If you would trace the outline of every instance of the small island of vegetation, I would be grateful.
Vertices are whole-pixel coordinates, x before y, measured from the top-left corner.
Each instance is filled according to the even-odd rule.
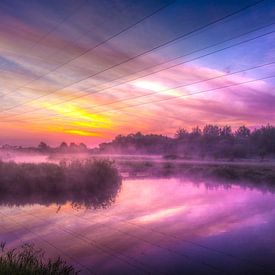
[[[121,185],[121,178],[118,171],[111,161],[105,160],[93,160],[82,160],[62,161],[58,164],[52,163],[26,163],[4,162],[0,161],[0,203],[11,205],[32,204],[36,203],[49,204],[53,203],[62,204],[69,202],[76,207],[83,206],[90,208],[106,207],[114,201]]]

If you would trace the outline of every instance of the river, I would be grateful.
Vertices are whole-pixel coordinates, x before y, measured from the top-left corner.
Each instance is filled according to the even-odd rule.
[[[30,205],[19,201],[17,206],[13,204],[0,206],[0,239],[8,243],[8,247],[16,247],[23,243],[28,242],[34,243],[38,247],[46,250],[48,256],[55,256],[59,255],[80,270],[82,274],[271,274],[275,274],[275,193],[267,189],[263,190],[242,185],[230,185],[220,182],[212,183],[197,182],[181,178],[138,178],[134,179],[126,178],[123,182],[122,187],[114,203],[108,206],[92,209],[79,205],[73,205],[69,202],[63,205],[52,204],[48,205],[38,204]]]

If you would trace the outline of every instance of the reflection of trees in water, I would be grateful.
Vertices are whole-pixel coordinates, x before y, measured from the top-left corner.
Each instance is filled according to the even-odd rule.
[[[188,178],[192,180],[205,182],[203,181],[217,182],[221,181],[227,183],[246,183],[252,186],[263,186],[267,185],[267,188],[275,187],[275,170],[274,166],[266,164],[266,165],[247,164],[208,162],[183,162],[171,161],[167,162],[139,161],[134,162],[126,161],[118,163],[121,173],[129,178],[164,177],[179,177]]]
[[[202,180],[195,181],[192,182],[194,186],[198,187],[198,188],[203,185],[207,190],[216,190],[221,189],[228,190],[232,189],[233,186],[237,186],[244,190],[256,190],[260,191],[264,193],[275,193],[275,186],[273,185],[263,183],[259,184],[251,182],[243,181],[222,181],[206,179]]]
[[[111,205],[114,201],[121,187],[121,178],[117,170],[114,166],[112,162],[104,160],[87,160],[83,161],[75,160],[73,161],[60,163],[59,165],[50,163],[30,164],[21,164],[0,162],[0,201],[1,205],[18,206],[29,204],[38,204],[49,205],[54,203],[61,205],[71,202],[72,207],[77,208],[83,207],[90,208],[105,208]]]
[[[208,189],[219,189],[217,188],[230,189],[233,185],[237,185],[244,189],[256,189],[265,192],[275,193],[275,170],[272,166],[240,165],[228,164],[186,163],[169,162],[161,163],[144,161],[142,162],[136,163],[126,162],[120,163],[120,169],[125,177],[129,179],[143,179],[150,178],[154,179],[159,178],[177,178],[183,181],[189,181],[198,186],[203,185]]]
[[[47,205],[54,204],[63,205],[67,203],[71,203],[72,207],[76,209],[84,207],[89,208],[104,208],[108,207],[115,202],[116,197],[120,190],[120,185],[117,181],[113,186],[110,186],[106,188],[102,188],[99,190],[95,190],[95,192],[88,192],[82,191],[78,192],[72,191],[68,191],[61,193],[53,193],[49,192],[42,194],[32,193],[26,194],[16,194],[16,195],[5,193],[0,193],[0,204],[10,206],[21,206],[31,204],[36,204]]]

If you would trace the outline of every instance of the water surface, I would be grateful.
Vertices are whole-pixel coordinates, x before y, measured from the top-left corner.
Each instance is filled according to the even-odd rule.
[[[53,204],[48,205],[38,204],[30,205],[18,202],[19,206],[0,204],[0,231],[1,239],[6,241],[10,247],[17,246],[24,242],[31,242],[46,250],[49,256],[60,255],[81,270],[82,274],[226,274],[275,274],[275,195],[271,191],[235,185],[231,186],[220,183],[211,184],[204,184],[185,179],[169,178],[152,179],[145,178],[141,179],[127,179],[123,181],[122,188],[114,203],[108,207],[87,208],[67,203],[63,205]]]

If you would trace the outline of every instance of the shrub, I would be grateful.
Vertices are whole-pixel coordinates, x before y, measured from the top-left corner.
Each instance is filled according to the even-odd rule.
[[[0,274],[4,274],[6,275],[10,274],[17,275],[59,275],[74,275],[79,273],[72,267],[74,266],[69,265],[63,260],[59,257],[55,259],[45,259],[44,254],[41,250],[37,249],[31,244],[24,244],[19,248],[6,251],[5,247],[5,243],[1,243],[0,260]]]

